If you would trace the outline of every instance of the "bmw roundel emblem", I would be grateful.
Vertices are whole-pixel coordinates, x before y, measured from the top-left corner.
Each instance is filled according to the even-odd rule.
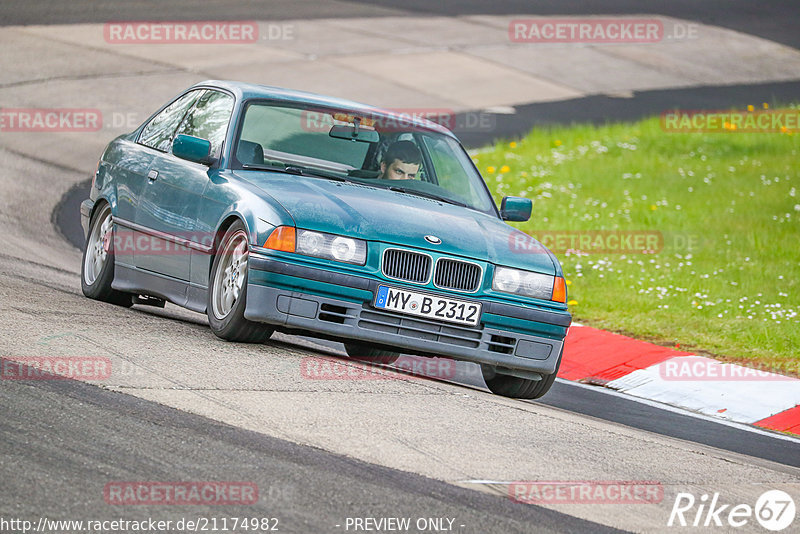
[[[433,235],[427,235],[423,237],[428,242],[435,245],[441,244],[441,239]]]

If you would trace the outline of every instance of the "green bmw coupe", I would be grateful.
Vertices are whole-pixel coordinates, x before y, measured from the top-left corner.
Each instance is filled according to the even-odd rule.
[[[159,110],[133,132],[116,138],[107,146],[97,166],[89,198],[81,204],[81,219],[87,238],[82,267],[82,290],[87,297],[128,306],[135,303],[162,306],[167,301],[207,315],[211,329],[219,338],[240,342],[263,342],[276,330],[342,341],[350,357],[389,365],[402,353],[444,357],[479,363],[490,391],[514,398],[539,398],[549,390],[556,377],[571,316],[567,311],[565,282],[559,262],[551,252],[503,221],[528,221],[532,207],[529,199],[506,196],[498,209],[474,164],[451,131],[434,122],[339,99],[283,89],[234,82],[206,81],[188,89]]]

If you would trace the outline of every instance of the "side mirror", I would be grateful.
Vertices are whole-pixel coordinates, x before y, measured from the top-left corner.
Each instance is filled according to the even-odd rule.
[[[213,164],[216,158],[210,157],[211,145],[208,140],[182,134],[178,134],[174,139],[172,145],[172,153],[177,157],[190,161],[207,165]]]
[[[532,211],[532,201],[527,198],[507,196],[502,199],[500,211],[501,217],[504,220],[514,222],[522,222],[527,221],[530,219]]]

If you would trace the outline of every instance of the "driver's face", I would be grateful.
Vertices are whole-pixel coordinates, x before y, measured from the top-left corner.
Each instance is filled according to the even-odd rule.
[[[420,166],[419,164],[405,163],[396,158],[392,163],[387,166],[386,162],[381,162],[381,171],[383,179],[402,180],[415,179]]]

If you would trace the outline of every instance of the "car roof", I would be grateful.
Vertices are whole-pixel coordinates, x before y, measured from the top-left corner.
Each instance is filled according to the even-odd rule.
[[[413,109],[403,110],[399,112],[380,108],[349,100],[302,91],[270,86],[233,81],[217,80],[208,80],[197,84],[192,87],[215,87],[227,90],[235,95],[237,99],[241,101],[253,99],[268,99],[296,103],[302,103],[351,111],[357,114],[381,115],[393,118],[399,121],[447,135],[454,138],[455,136],[450,130],[432,121],[417,117]],[[417,112],[436,111],[444,113],[455,113],[447,109],[436,110],[420,108]]]

